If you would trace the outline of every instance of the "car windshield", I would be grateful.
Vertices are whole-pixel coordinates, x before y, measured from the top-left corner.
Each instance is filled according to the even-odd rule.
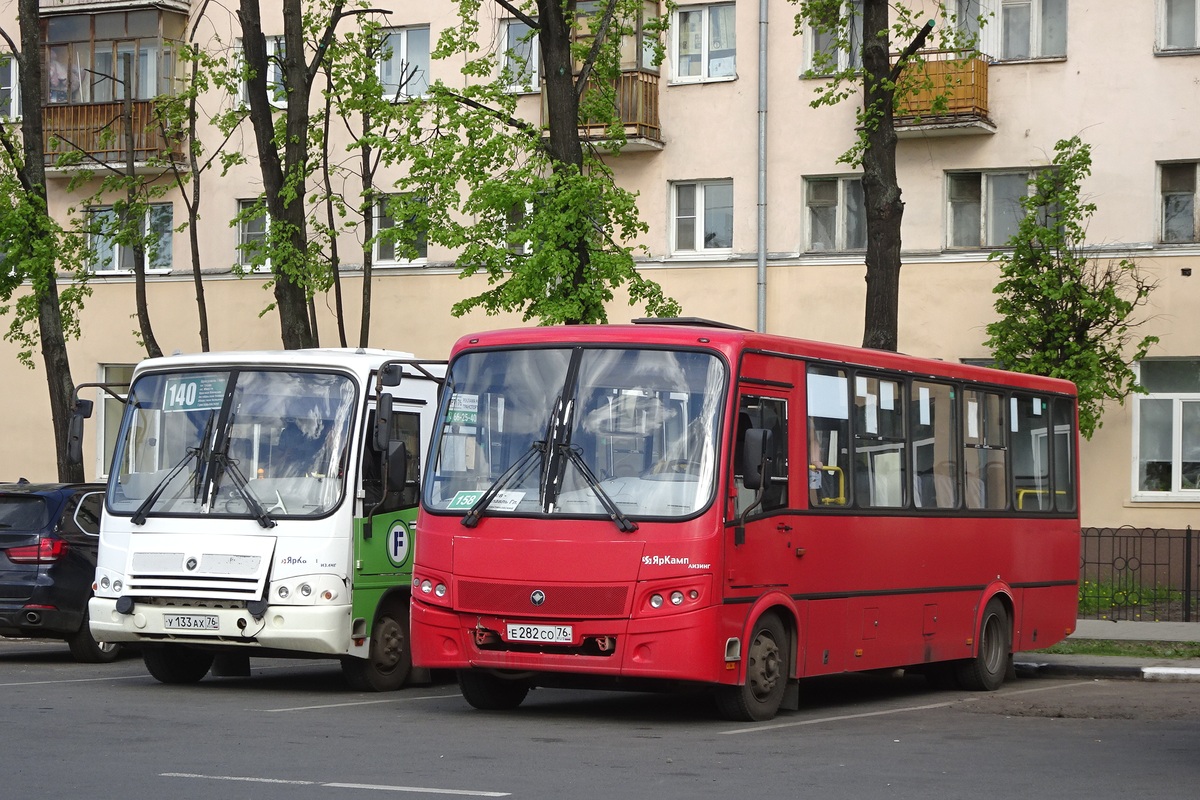
[[[642,348],[579,348],[466,352],[453,362],[447,380],[432,468],[424,483],[424,501],[430,509],[488,515],[500,513],[612,516],[610,504],[629,517],[677,517],[695,514],[709,503],[714,491],[718,421],[726,384],[725,363],[713,353]]]
[[[132,384],[114,455],[114,471],[108,487],[108,508],[115,513],[132,514],[139,525],[148,516],[167,514],[211,514],[276,518],[326,514],[338,505],[344,493],[344,474],[356,395],[355,383],[345,375],[314,372],[228,369],[199,372],[147,373]]]
[[[12,496],[0,496],[0,530],[38,531],[44,528],[49,522],[49,513],[46,502],[41,498],[33,496]]]

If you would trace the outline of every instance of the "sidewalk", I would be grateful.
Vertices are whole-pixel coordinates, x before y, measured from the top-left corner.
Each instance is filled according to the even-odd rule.
[[[1063,676],[1106,677],[1166,681],[1200,681],[1200,659],[1155,659],[1084,655],[1057,655],[1031,651],[1014,654],[1014,666],[1019,676]],[[1143,622],[1091,620],[1080,619],[1076,631],[1070,639],[1100,639],[1134,641],[1200,642],[1200,622]]]

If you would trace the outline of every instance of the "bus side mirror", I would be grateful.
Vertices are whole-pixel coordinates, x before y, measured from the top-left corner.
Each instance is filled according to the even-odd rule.
[[[401,384],[403,373],[403,365],[396,362],[386,362],[380,369],[378,380],[378,385],[383,386],[395,387]]]
[[[391,395],[385,393],[378,396],[373,434],[374,449],[381,453],[388,453],[391,440],[393,409],[393,399]]]
[[[91,417],[94,404],[92,400],[76,399],[74,411],[69,422],[68,432],[67,455],[68,461],[72,464],[82,464],[83,459],[82,444],[84,421]]]
[[[388,451],[387,487],[386,492],[399,492],[406,488],[408,468],[407,470],[408,455],[406,445],[402,442],[396,442]]]
[[[772,431],[768,429],[752,428],[746,431],[742,464],[743,484],[747,489],[759,490],[770,481],[770,472],[772,445]]]

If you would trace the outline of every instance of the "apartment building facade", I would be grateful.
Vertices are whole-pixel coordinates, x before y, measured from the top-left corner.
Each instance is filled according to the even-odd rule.
[[[961,20],[986,15],[977,56],[968,61],[959,92],[945,117],[901,115],[897,163],[905,203],[898,345],[903,352],[949,360],[987,359],[985,326],[992,318],[998,267],[988,256],[1008,240],[1029,175],[1050,163],[1056,141],[1078,135],[1092,147],[1093,173],[1083,189],[1098,206],[1087,233],[1098,258],[1131,258],[1158,282],[1140,331],[1162,339],[1138,368],[1148,392],[1107,408],[1103,426],[1080,453],[1085,525],[1183,528],[1200,522],[1200,331],[1188,313],[1200,294],[1200,206],[1196,198],[1200,145],[1189,126],[1200,111],[1200,0],[951,0]],[[636,193],[647,228],[639,268],[681,304],[685,314],[793,336],[858,345],[863,333],[865,232],[859,171],[837,160],[854,143],[854,98],[833,107],[811,107],[822,81],[804,77],[816,50],[831,46],[816,32],[795,27],[796,6],[785,0],[740,3],[679,1],[660,66],[634,56],[625,77],[632,100],[621,107],[630,146],[608,160],[620,184]],[[241,31],[233,8],[191,0],[41,0],[46,129],[78,138],[120,115],[119,66],[130,56],[134,118],[176,83],[174,50],[185,38],[235,48]],[[281,342],[265,274],[238,274],[239,246],[262,236],[265,219],[233,220],[263,192],[248,121],[227,145],[248,155],[248,162],[204,177],[200,245],[212,349],[276,348]],[[430,244],[408,260],[382,246],[374,254],[372,345],[410,351],[424,358],[443,358],[457,337],[474,330],[524,324],[517,316],[451,315],[453,303],[486,287],[482,278],[459,279],[454,253]],[[96,241],[81,339],[70,343],[74,381],[120,380],[144,354],[137,338],[130,256],[115,242]],[[146,216],[161,243],[147,268],[150,317],[163,352],[200,350],[185,209],[170,192]],[[15,346],[5,340],[0,355],[6,382],[3,469],[9,478],[53,479],[54,461],[44,376],[17,365]],[[459,24],[454,2],[378,0],[395,47],[381,71],[416,68],[415,94],[428,82],[462,83],[461,62],[429,57],[442,30]],[[481,44],[527,56],[529,86],[515,87],[526,119],[541,121],[536,47],[522,38],[528,29],[497,4],[483,4]],[[85,449],[88,478],[102,477],[120,405],[100,397]],[[63,219],[81,211],[67,171],[51,169],[48,185],[52,213]],[[12,119],[22,112],[14,60],[0,68],[0,114]],[[347,262],[340,273],[355,332],[362,265]],[[317,297],[321,345],[339,343],[331,299]],[[126,147],[96,136],[82,144],[101,161],[125,161]],[[278,4],[264,4],[264,33],[283,33]],[[0,25],[17,41],[16,9],[0,9]],[[613,322],[641,315],[618,299],[608,310]],[[342,253],[362,249],[350,235]],[[220,136],[210,125],[201,138]]]

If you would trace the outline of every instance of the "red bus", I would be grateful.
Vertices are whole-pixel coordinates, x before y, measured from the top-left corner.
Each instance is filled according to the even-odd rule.
[[[758,333],[697,320],[632,325],[541,327],[483,333],[459,339],[452,353],[418,512],[411,615],[412,654],[417,666],[456,670],[463,697],[477,709],[513,709],[533,687],[577,686],[640,689],[709,685],[722,717],[761,721],[797,704],[800,677],[901,667],[982,691],[996,689],[1006,677],[1014,651],[1048,647],[1073,632],[1076,620],[1079,541],[1076,401],[1071,382]]]

